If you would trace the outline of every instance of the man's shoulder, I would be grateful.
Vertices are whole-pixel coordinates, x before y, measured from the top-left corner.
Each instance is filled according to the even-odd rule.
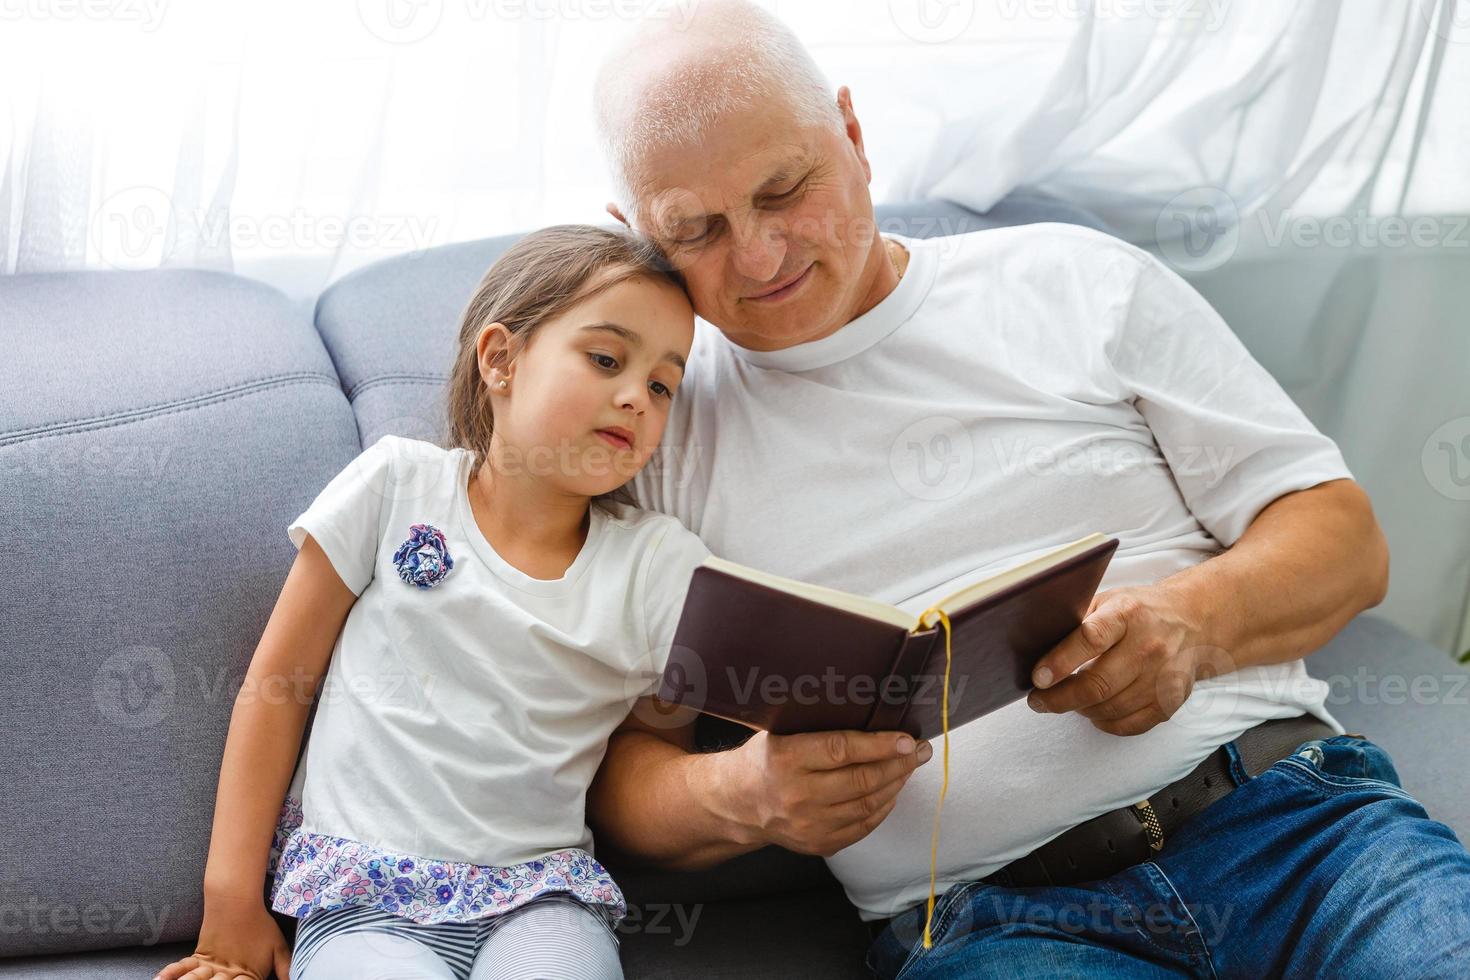
[[[952,264],[962,264],[967,261],[986,261],[998,256],[1050,263],[1086,261],[1102,263],[1126,262],[1135,264],[1147,259],[1147,253],[1136,246],[1106,232],[1086,226],[1061,222],[1041,222],[976,230],[943,238],[922,240],[924,245],[937,249],[942,256],[949,256]]]

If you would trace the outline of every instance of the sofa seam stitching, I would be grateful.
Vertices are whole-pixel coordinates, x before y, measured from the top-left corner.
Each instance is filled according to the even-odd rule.
[[[429,384],[442,385],[449,380],[447,376],[439,375],[427,375],[396,374],[380,376],[359,382],[346,391],[349,401],[354,401],[363,391],[379,385],[406,384]]]
[[[182,399],[105,415],[70,420],[39,427],[0,434],[0,448],[67,434],[99,430],[199,408],[251,394],[287,386],[320,384],[341,391],[337,380],[326,375],[315,373],[299,373],[292,375],[279,375]]]

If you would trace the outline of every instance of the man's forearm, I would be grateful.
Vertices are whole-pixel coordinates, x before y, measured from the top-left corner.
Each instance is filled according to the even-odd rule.
[[[1230,550],[1160,582],[1163,587],[1179,591],[1205,618],[1201,631],[1206,643],[1225,652],[1224,658],[1201,658],[1201,677],[1247,666],[1285,662],[1300,658],[1320,648],[1358,613],[1382,602],[1388,583],[1388,548],[1365,493],[1351,480],[1338,480],[1284,496],[1264,508]]]
[[[730,753],[692,753],[645,731],[620,731],[611,738],[603,764],[588,796],[588,815],[596,815],[594,829],[599,843],[608,845],[632,860],[670,869],[693,870],[709,867],[761,846],[738,820],[728,794]]]

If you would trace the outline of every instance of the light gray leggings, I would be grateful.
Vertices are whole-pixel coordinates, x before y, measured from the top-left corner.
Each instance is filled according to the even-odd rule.
[[[292,980],[603,980],[622,980],[617,936],[603,913],[566,896],[554,894],[481,922],[422,925],[373,908],[347,908],[314,913],[299,925],[291,969]]]

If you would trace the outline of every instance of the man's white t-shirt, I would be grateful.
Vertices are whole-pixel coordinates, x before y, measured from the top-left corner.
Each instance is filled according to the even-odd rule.
[[[357,598],[335,645],[298,782],[304,782],[302,831],[447,862],[500,867],[523,864],[555,850],[593,847],[585,816],[585,792],[604,755],[608,735],[625,719],[635,700],[657,688],[694,567],[709,551],[673,518],[618,504],[593,505],[584,547],[560,579],[531,578],[498,555],[474,521],[467,494],[471,453],[386,435],[337,475],[288,530],[298,548],[310,533]],[[402,579],[394,555],[419,524],[442,532],[453,567],[436,585],[422,589]]]
[[[928,240],[898,238],[912,256],[898,287],[878,305],[826,338],[770,353],[739,348],[702,321],[659,455],[634,482],[639,504],[676,516],[722,557],[780,574],[889,601],[916,613],[966,581],[1098,530],[1121,540],[1101,588],[1151,583],[1215,555],[1237,540],[1261,509],[1283,494],[1351,475],[1333,442],[1318,432],[1200,295],[1149,254],[1102,233],[1068,225],[1038,224]],[[1342,731],[1325,709],[1326,684],[1308,676],[1301,660],[1203,679],[1172,719],[1137,737],[1107,735],[1078,713],[1037,714],[1020,700],[951,734],[951,776],[937,858],[940,887],[981,878],[1087,818],[1145,798],[1189,771],[1213,749],[1262,721],[1310,712]],[[907,782],[892,813],[874,833],[828,860],[865,920],[893,915],[927,896],[931,829],[942,774],[937,756]]]

